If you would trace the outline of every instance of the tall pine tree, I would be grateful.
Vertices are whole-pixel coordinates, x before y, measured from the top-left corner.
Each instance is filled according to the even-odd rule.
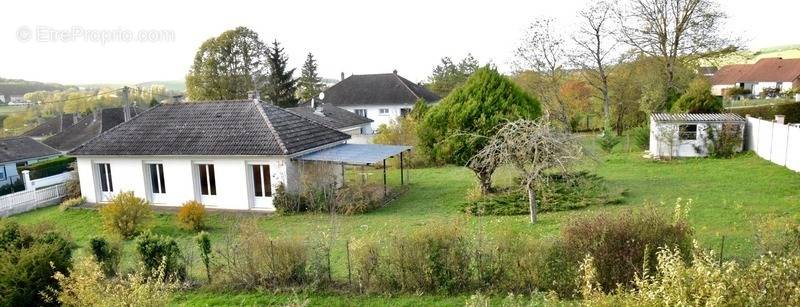
[[[267,57],[267,62],[269,69],[265,93],[267,99],[276,105],[284,108],[297,106],[298,99],[295,96],[295,84],[297,80],[293,78],[294,69],[287,70],[287,63],[288,59],[284,54],[280,44],[275,40],[268,52]]]
[[[308,53],[306,60],[301,70],[301,75],[297,83],[298,98],[302,101],[308,101],[316,96],[324,90],[324,85],[317,73],[317,64],[312,53]]]

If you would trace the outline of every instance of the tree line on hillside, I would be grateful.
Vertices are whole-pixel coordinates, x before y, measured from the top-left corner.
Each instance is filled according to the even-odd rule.
[[[309,52],[301,71],[300,79],[293,78],[295,68],[288,68],[288,57],[278,41],[274,40],[270,46],[264,43],[253,30],[243,27],[237,27],[205,41],[199,48],[195,56],[193,64],[186,78],[187,94],[190,100],[216,100],[245,99],[251,91],[257,91],[260,97],[282,107],[295,107],[299,101],[306,101],[316,96],[325,88],[317,72],[317,62],[313,55]]]

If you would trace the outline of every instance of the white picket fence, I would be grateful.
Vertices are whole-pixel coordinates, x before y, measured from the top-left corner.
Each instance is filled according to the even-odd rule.
[[[754,151],[759,156],[776,164],[784,166],[792,170],[800,172],[800,127],[786,125],[751,117],[747,117],[746,142],[747,149]]]
[[[11,194],[0,196],[0,216],[4,217],[32,210],[59,202],[66,195],[66,184],[63,183],[37,190],[35,189],[18,192]]]

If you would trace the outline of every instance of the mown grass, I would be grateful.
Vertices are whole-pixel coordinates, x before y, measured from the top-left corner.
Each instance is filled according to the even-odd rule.
[[[538,224],[530,225],[527,216],[493,217],[474,218],[460,213],[459,206],[474,187],[474,179],[470,171],[461,167],[448,167],[413,170],[410,176],[412,184],[408,192],[384,208],[363,215],[351,216],[334,216],[318,213],[285,216],[211,213],[209,222],[212,239],[218,243],[230,225],[243,218],[257,218],[264,229],[274,235],[302,239],[319,235],[323,232],[332,233],[336,240],[332,252],[333,275],[341,280],[347,278],[345,245],[348,240],[360,238],[386,238],[394,234],[407,233],[434,223],[461,223],[470,231],[477,232],[480,224],[489,235],[509,231],[539,237],[557,234],[561,227],[576,217],[600,211],[615,211],[635,209],[650,204],[669,214],[677,198],[693,199],[690,220],[695,230],[695,236],[701,246],[718,250],[725,236],[724,257],[749,260],[757,253],[756,231],[759,219],[800,221],[800,175],[750,154],[744,154],[732,159],[693,159],[659,162],[644,159],[637,153],[620,153],[602,156],[581,166],[605,177],[610,185],[627,189],[625,204],[590,208],[584,210],[540,214]],[[99,216],[94,210],[76,209],[61,212],[54,206],[19,215],[11,218],[26,224],[44,222],[67,230],[79,244],[78,257],[84,255],[89,237],[103,234]],[[364,296],[355,297],[317,294],[309,297],[313,305],[462,305],[466,297],[415,296],[399,297]],[[176,297],[176,304],[197,305],[259,305],[283,302],[292,297],[287,294],[248,293],[238,294],[187,292]],[[153,223],[153,231],[178,238],[189,249],[195,249],[191,239],[195,234],[178,228],[172,213],[158,213]],[[136,262],[132,242],[125,242],[124,267],[132,268]],[[497,175],[498,184],[511,184],[512,171],[504,168]],[[396,185],[400,176],[394,171],[389,171],[389,181]],[[203,277],[199,262],[193,266],[193,276]],[[379,171],[369,177],[373,180],[381,177]]]

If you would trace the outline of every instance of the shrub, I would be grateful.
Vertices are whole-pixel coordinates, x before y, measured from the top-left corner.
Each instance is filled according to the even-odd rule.
[[[15,306],[38,306],[47,305],[46,297],[41,294],[49,289],[57,289],[58,285],[53,276],[57,271],[66,271],[72,264],[72,253],[76,246],[69,238],[43,225],[21,227],[15,222],[3,219],[0,223],[0,264],[0,296],[2,305]]]
[[[66,184],[66,191],[65,198],[69,199],[73,199],[82,197],[79,178],[74,172],[70,179],[66,181],[65,186]]]
[[[598,136],[596,142],[604,152],[609,153],[612,151],[615,146],[621,142],[621,138],[613,134],[610,129],[605,129],[599,138]]]
[[[163,265],[164,275],[168,278],[176,278],[182,280],[186,278],[186,267],[182,260],[181,252],[176,241],[169,237],[161,235],[155,235],[148,231],[139,236],[136,243],[137,250],[140,259],[144,267],[152,276],[156,275],[158,269]]]
[[[99,263],[104,274],[109,277],[116,275],[122,255],[121,249],[121,245],[117,242],[112,243],[101,237],[94,237],[90,239],[89,245],[95,260]]]
[[[164,277],[163,266],[157,271],[153,279],[149,273],[141,271],[122,277],[112,279],[103,274],[102,266],[88,258],[77,263],[75,267],[69,271],[68,276],[58,271],[54,277],[61,290],[51,294],[51,303],[57,302],[65,306],[166,306],[170,301],[172,295],[178,287],[177,284]]]
[[[211,282],[210,262],[211,258],[211,244],[210,237],[207,232],[201,231],[195,239],[199,249],[201,253],[201,258],[205,268],[208,281]]]
[[[382,283],[394,290],[406,292],[438,292],[457,293],[471,288],[471,273],[469,269],[471,262],[470,242],[464,235],[460,226],[451,224],[447,225],[430,225],[405,236],[393,237],[387,248],[384,260],[385,270]]]
[[[749,115],[767,120],[770,120],[774,119],[775,115],[785,115],[785,122],[790,123],[800,123],[800,103],[790,102],[792,103],[787,103],[771,105],[766,105],[749,107],[733,108],[729,109],[728,111],[742,116]]]
[[[73,164],[77,159],[74,157],[63,156],[56,158],[50,159],[31,164],[21,168],[20,171],[25,170],[29,170],[30,172],[31,179],[36,179],[59,174],[73,169]]]
[[[185,202],[179,210],[176,216],[179,226],[182,228],[195,231],[199,231],[205,228],[205,218],[206,214],[204,205],[197,201],[192,200]]]
[[[691,82],[687,90],[672,106],[672,112],[685,113],[717,113],[722,111],[723,109],[722,101],[711,94],[711,85],[707,79],[703,77],[699,77]]]
[[[626,287],[632,286],[635,276],[654,272],[641,272],[645,263],[655,263],[657,251],[661,248],[677,248],[687,260],[690,255],[692,235],[692,231],[681,208],[682,204],[679,200],[676,206],[676,218],[671,222],[652,208],[635,212],[629,211],[617,215],[603,214],[576,219],[562,229],[561,236],[567,257],[574,263],[579,263],[587,254],[593,258],[597,271],[597,281],[603,291],[612,291],[619,285]]]
[[[24,190],[25,188],[24,183],[22,179],[18,179],[13,182],[13,183],[0,186],[0,196],[5,195]]]
[[[610,189],[602,177],[584,171],[565,175],[559,174],[550,174],[539,192],[539,212],[551,212],[573,210],[579,209],[594,205],[620,204],[623,200],[624,189]],[[482,197],[474,201],[467,202],[462,205],[461,211],[475,215],[519,215],[528,214],[530,209],[526,192],[519,189],[505,191]]]
[[[276,209],[276,211],[282,214],[289,214],[303,212],[307,211],[308,207],[307,203],[305,199],[299,195],[287,191],[285,185],[281,182],[276,188],[275,192],[273,196],[273,204]]]
[[[302,240],[270,237],[259,228],[255,220],[249,220],[237,224],[221,242],[216,258],[214,269],[215,274],[214,283],[217,286],[230,289],[252,289],[260,287],[271,287],[297,285],[302,284],[305,280],[305,273],[307,252]]]
[[[99,209],[105,230],[121,236],[126,239],[131,238],[141,231],[152,216],[152,209],[147,201],[137,197],[131,192],[121,192],[114,197],[109,204],[103,206]]]
[[[82,197],[74,198],[70,198],[62,202],[59,206],[59,210],[63,212],[70,208],[76,207],[85,204],[86,200],[85,197],[80,196]]]
[[[384,186],[376,184],[364,184],[362,185],[344,186],[336,191],[336,197],[335,202],[336,208],[336,212],[342,214],[347,215],[362,214],[378,208],[383,205],[384,197]],[[393,193],[387,187],[386,195]]]
[[[650,129],[649,124],[642,124],[642,125],[635,127],[631,129],[630,134],[633,139],[635,144],[639,149],[644,150],[649,150],[650,133]]]
[[[404,117],[398,118],[395,124],[387,125],[381,125],[378,129],[372,143],[378,144],[399,145],[406,145],[416,147],[419,142],[417,134],[417,128],[430,107],[424,100],[420,99],[415,104],[411,113]],[[403,154],[403,166],[410,168],[425,167],[433,164],[425,155],[419,153],[415,150],[410,151]],[[386,161],[393,167],[399,167],[400,163],[399,158]]]
[[[634,288],[608,295],[596,290],[584,294],[583,306],[665,306],[680,305],[709,306],[796,306],[800,304],[800,268],[800,256],[794,255],[779,257],[772,255],[762,256],[745,268],[732,261],[720,262],[718,256],[711,252],[695,251],[691,263],[686,263],[683,252],[677,249],[668,248],[658,252],[656,264],[658,275],[648,274],[636,279]],[[584,284],[592,284],[597,282],[590,273],[582,278]]]
[[[743,129],[742,125],[732,124],[723,124],[720,130],[713,126],[709,126],[706,128],[707,140],[711,143],[706,145],[709,157],[717,158],[728,158],[733,156],[741,149],[743,144],[742,129]]]

